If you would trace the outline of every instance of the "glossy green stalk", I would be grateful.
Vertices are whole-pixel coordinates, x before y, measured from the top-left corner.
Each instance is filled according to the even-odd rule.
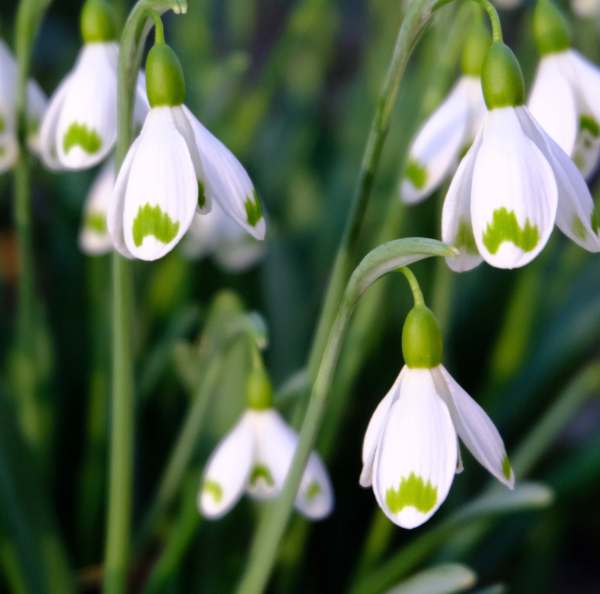
[[[103,587],[105,594],[124,594],[127,590],[127,578],[130,550],[131,512],[133,480],[134,392],[132,350],[132,278],[131,264],[115,252],[112,263],[112,407],[107,532],[105,550],[105,578]],[[134,92],[141,60],[141,54],[148,29],[147,24],[153,12],[162,12],[169,9],[179,12],[186,12],[187,4],[182,0],[139,0],[132,10],[125,24],[121,41],[118,71],[118,129],[116,153],[117,168],[123,162],[132,139],[132,120]]]

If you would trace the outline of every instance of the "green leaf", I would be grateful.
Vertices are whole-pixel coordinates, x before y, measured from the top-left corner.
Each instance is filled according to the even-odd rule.
[[[395,587],[389,590],[386,594],[450,594],[463,591],[473,586],[476,582],[476,576],[474,572],[466,566],[458,564],[443,564],[425,570],[402,582]]]

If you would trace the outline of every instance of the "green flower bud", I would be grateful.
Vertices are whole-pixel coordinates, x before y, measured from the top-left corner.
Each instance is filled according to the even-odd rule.
[[[571,47],[571,37],[568,23],[560,10],[554,3],[549,0],[538,0],[533,17],[533,29],[535,41],[538,51],[542,56],[551,53],[561,52]]]
[[[82,38],[85,43],[95,43],[113,41],[117,39],[117,31],[116,18],[112,8],[109,3],[104,0],[87,0],[84,5],[80,15],[80,26]]]
[[[481,73],[482,67],[491,44],[491,36],[488,29],[480,19],[477,19],[476,23],[471,29],[468,34],[463,47],[461,62],[461,68],[463,73],[467,75],[479,77]]]
[[[424,305],[415,305],[408,314],[403,327],[402,338],[402,347],[404,359],[407,366],[411,368],[434,368],[442,362],[443,344],[439,325],[432,311]]]
[[[246,386],[248,407],[255,410],[264,410],[272,407],[272,389],[270,381],[265,371],[261,368],[255,368],[250,372]]]
[[[146,63],[146,86],[148,99],[151,107],[168,106],[177,106],[183,104],[185,100],[185,83],[181,65],[174,51],[164,43],[158,43],[153,46],[148,55]]]
[[[486,106],[490,109],[523,105],[525,98],[525,89],[522,71],[518,62],[512,50],[502,42],[494,42],[488,51],[482,70],[482,88]]]

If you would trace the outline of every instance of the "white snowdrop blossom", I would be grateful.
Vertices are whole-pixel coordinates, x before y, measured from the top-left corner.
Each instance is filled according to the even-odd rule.
[[[4,173],[14,166],[18,157],[19,149],[17,138],[16,107],[17,81],[17,64],[7,45],[0,38],[0,174]],[[39,154],[39,138],[38,133],[40,123],[46,108],[47,101],[45,95],[35,81],[29,81],[27,87],[27,141],[30,149]]]
[[[161,258],[178,243],[190,227],[196,213],[208,213],[213,201],[243,229],[260,241],[265,237],[266,227],[260,202],[247,172],[230,151],[199,122],[184,104],[185,88],[180,65],[173,51],[163,43],[157,43],[149,54],[146,66],[147,93],[151,107],[140,133],[131,146],[120,169],[108,212],[108,227],[116,249],[126,257],[150,260]]]
[[[216,201],[214,201],[210,212],[206,214],[196,214],[193,220],[182,246],[184,255],[191,259],[196,259],[211,255],[219,265],[225,270],[233,273],[242,272],[249,269],[258,263],[264,255],[265,249],[264,243],[257,240],[247,232],[222,210]]]
[[[456,382],[441,363],[441,340],[435,319],[428,309],[423,305],[413,308],[407,318],[403,333],[403,350],[406,363],[387,395],[381,400],[369,422],[363,444],[360,483],[362,487],[372,487],[378,504],[391,521],[405,529],[415,528],[428,520],[446,499],[455,474],[462,471],[458,437],[470,451],[476,460],[503,484],[512,489],[515,478],[502,439],[493,423],[484,411]],[[426,332],[428,336],[415,339],[415,333]]]
[[[201,513],[208,518],[219,518],[228,512],[237,502],[244,492],[258,500],[272,499],[280,493],[291,464],[299,437],[271,407],[264,409],[248,409],[230,432],[220,443],[209,459],[198,495],[198,506]],[[326,470],[317,453],[312,453],[307,464],[295,502],[296,508],[306,517],[316,520],[326,517],[333,509],[333,492]]]
[[[115,183],[116,175],[114,160],[110,159],[102,168],[94,180],[86,198],[79,237],[79,244],[82,251],[91,256],[104,254],[112,250],[112,241],[108,232],[106,220],[107,207]]]
[[[593,201],[581,174],[567,155],[540,126],[523,104],[524,90],[521,72],[512,52],[499,41],[492,46],[483,73],[483,89],[488,109],[482,129],[460,164],[448,190],[442,213],[442,239],[459,249],[459,255],[447,259],[449,266],[456,271],[468,270],[479,264],[482,258],[491,265],[500,268],[513,268],[525,265],[538,255],[548,241],[555,222],[566,235],[590,251],[598,251],[600,245]]]

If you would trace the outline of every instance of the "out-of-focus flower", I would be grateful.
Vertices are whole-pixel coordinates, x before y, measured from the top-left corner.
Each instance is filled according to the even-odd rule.
[[[596,17],[600,16],[600,0],[572,0],[570,4],[573,11],[578,17],[585,18],[592,17]]]

